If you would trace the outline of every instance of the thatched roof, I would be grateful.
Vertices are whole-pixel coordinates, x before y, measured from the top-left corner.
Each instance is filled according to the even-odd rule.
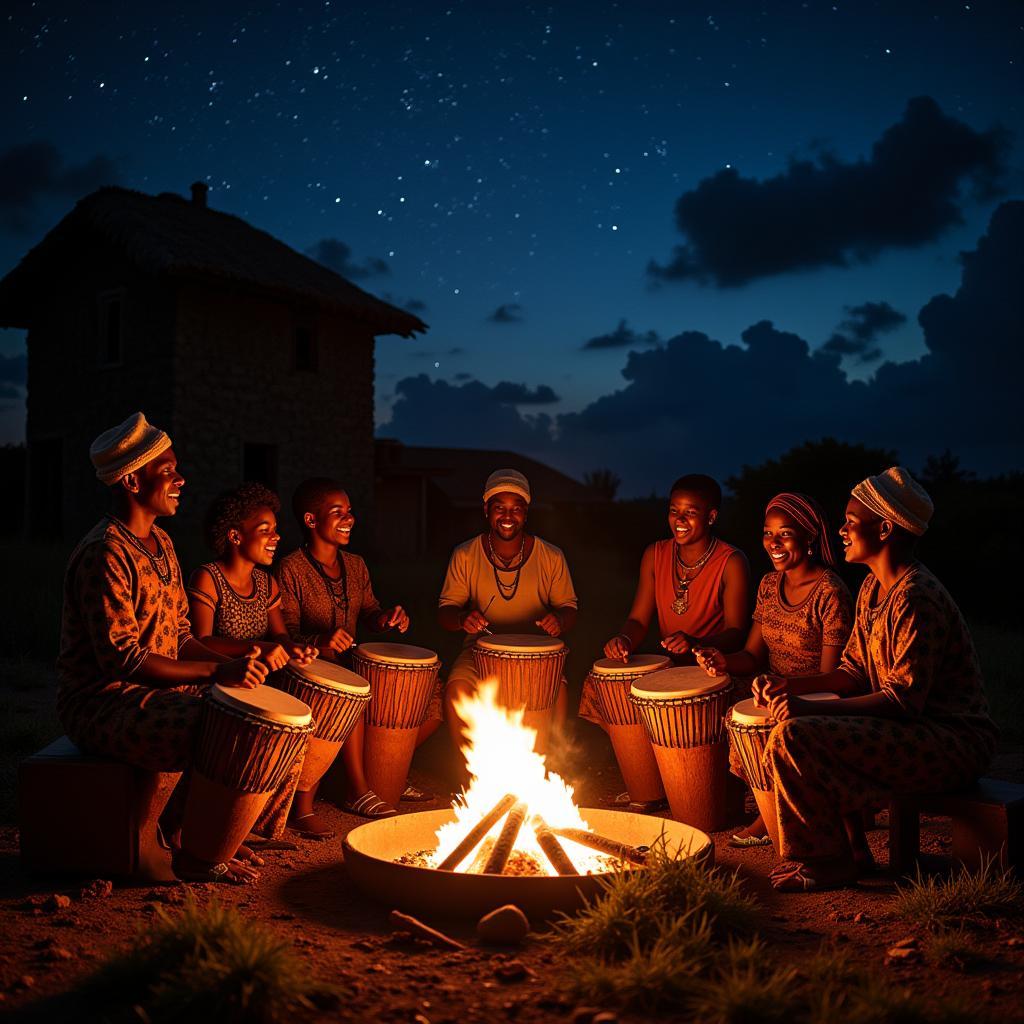
[[[325,310],[336,311],[366,324],[373,334],[398,334],[407,337],[427,327],[420,319],[369,294],[336,273],[239,218],[172,194],[153,196],[117,187],[106,187],[88,195],[0,282],[0,326],[29,327],[36,304],[50,301],[49,282],[69,272],[68,260],[87,250],[90,239],[111,244],[143,272],[275,294],[287,299],[297,297]]]

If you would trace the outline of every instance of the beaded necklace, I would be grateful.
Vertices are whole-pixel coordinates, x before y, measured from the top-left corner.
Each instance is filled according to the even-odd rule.
[[[151,552],[145,544],[130,530],[126,524],[112,514],[108,514],[107,518],[129,544],[144,555],[150,562],[154,571],[162,585],[166,586],[170,583],[172,576],[172,566],[158,534],[153,534],[156,545],[156,552]]]
[[[690,565],[684,562],[679,553],[679,547],[675,546],[673,561],[674,588],[676,597],[671,606],[673,612],[678,615],[684,615],[689,606],[689,586],[697,577],[710,558],[717,544],[717,538],[712,537],[707,549],[694,564]]]
[[[338,623],[337,611],[341,610],[344,623],[348,623],[349,603],[347,588],[347,572],[343,555],[338,551],[338,565],[340,569],[340,576],[336,579],[328,574],[327,567],[312,555],[307,546],[303,546],[302,551],[323,582],[332,603],[332,629],[337,627]]]
[[[492,570],[498,594],[508,603],[514,599],[518,590],[524,559],[526,536],[524,532],[518,555],[513,557],[518,558],[518,563],[514,567],[510,564],[512,559],[507,561],[496,554],[493,549],[489,534],[485,536],[487,554],[492,566]],[[499,559],[506,564],[500,571],[507,572],[514,572],[514,578],[512,583],[505,583],[499,576],[499,567],[497,563]]]

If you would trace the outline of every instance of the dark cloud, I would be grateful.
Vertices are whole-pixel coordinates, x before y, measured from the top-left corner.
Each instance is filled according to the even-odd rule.
[[[962,222],[961,203],[965,186],[977,197],[994,197],[1004,170],[1009,137],[999,128],[982,133],[943,113],[931,97],[911,99],[901,120],[887,129],[873,145],[870,158],[848,163],[825,151],[814,160],[793,161],[785,173],[763,181],[743,177],[734,169],[722,170],[679,198],[675,212],[677,226],[686,239],[666,266],[651,261],[647,270],[653,280],[694,279],[721,287],[741,285],[758,278],[794,270],[869,261],[886,248],[917,246],[937,239],[946,229]]]
[[[346,278],[355,280],[381,276],[390,274],[390,267],[385,260],[371,256],[360,263],[353,262],[351,247],[337,238],[324,238],[306,249],[306,255]]]
[[[500,382],[491,388],[492,397],[499,402],[515,404],[551,404],[559,401],[560,397],[548,385],[539,385],[532,389],[523,383]]]
[[[1003,202],[974,251],[964,254],[962,282],[955,295],[938,295],[918,313],[927,351],[920,359],[901,363],[883,362],[870,382],[846,379],[835,351],[813,350],[806,340],[761,320],[742,333],[742,344],[723,344],[700,332],[684,331],[664,343],[629,353],[623,372],[625,386],[590,403],[582,411],[558,416],[523,416],[515,405],[495,397],[514,393],[472,382],[457,387],[422,376],[400,380],[392,423],[384,426],[388,435],[412,442],[509,448],[537,456],[577,476],[594,467],[595,450],[602,464],[623,478],[623,495],[651,493],[686,471],[707,471],[723,479],[747,464],[756,464],[806,441],[826,437],[898,451],[904,464],[921,467],[927,456],[950,449],[967,468],[985,475],[1019,467],[1024,443],[1024,421],[1019,415],[1019,381],[1024,378],[1024,246],[1024,201]],[[882,303],[867,303],[848,309],[848,340],[870,339],[901,314]],[[794,481],[792,486],[813,491],[813,481]]]
[[[118,177],[114,161],[102,154],[80,164],[68,164],[53,144],[48,142],[34,142],[10,147],[0,154],[0,227],[14,233],[24,233],[32,229],[38,205],[49,198],[77,198],[102,186],[116,184]]]
[[[517,303],[499,305],[486,319],[490,322],[504,324],[520,323],[524,320],[522,306]]]
[[[656,332],[650,330],[643,334],[638,333],[629,328],[626,319],[621,319],[614,331],[593,337],[588,340],[581,346],[582,350],[591,350],[612,349],[656,345],[660,340]]]
[[[27,356],[23,353],[11,356],[0,353],[0,383],[17,385],[24,388],[27,378]]]
[[[840,356],[854,356],[857,362],[864,364],[878,360],[882,355],[882,349],[875,343],[878,336],[894,329],[907,321],[907,316],[883,301],[879,302],[867,302],[857,306],[846,307],[847,317],[839,326],[837,330],[821,348]]]

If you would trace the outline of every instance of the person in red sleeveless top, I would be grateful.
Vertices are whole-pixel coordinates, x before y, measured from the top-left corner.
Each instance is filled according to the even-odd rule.
[[[713,529],[722,501],[721,487],[712,477],[692,473],[677,480],[671,487],[668,512],[669,537],[649,545],[641,558],[638,584],[632,607],[619,633],[604,644],[604,656],[625,662],[644,640],[656,612],[662,647],[677,664],[695,664],[694,648],[712,647],[727,653],[742,648],[750,625],[750,575],[746,555],[716,536]],[[604,727],[589,682],[583,688],[579,716]],[[629,804],[628,793],[615,797],[615,804]]]

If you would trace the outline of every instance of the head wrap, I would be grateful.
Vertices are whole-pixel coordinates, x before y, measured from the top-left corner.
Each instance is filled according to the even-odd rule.
[[[812,557],[829,566],[836,566],[836,557],[835,550],[825,515],[821,507],[815,499],[803,494],[791,492],[783,492],[772,498],[767,505],[766,514],[773,509],[777,509],[792,518],[797,525],[808,534]]]
[[[885,519],[891,520],[915,536],[924,535],[934,510],[933,502],[928,494],[904,467],[896,466],[888,469],[883,473],[869,477],[857,484],[851,491],[851,495],[873,512]]]
[[[485,503],[496,494],[503,492],[509,492],[519,495],[528,503],[531,499],[529,483],[523,474],[513,469],[500,469],[491,473],[486,482],[482,498]]]
[[[89,452],[98,479],[104,484],[112,485],[127,475],[139,469],[171,446],[171,440],[165,432],[149,424],[143,412],[137,412],[117,426],[102,433],[92,442]]]

